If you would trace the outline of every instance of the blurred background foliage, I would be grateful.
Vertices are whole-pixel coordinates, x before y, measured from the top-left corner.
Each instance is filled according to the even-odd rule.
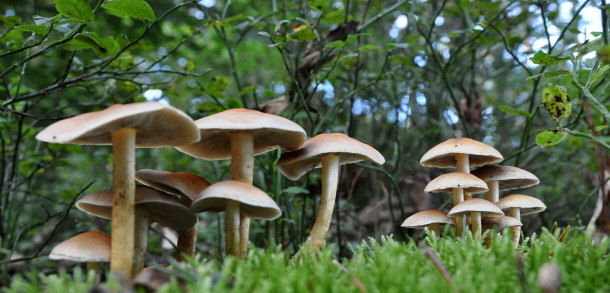
[[[0,5],[0,141],[1,163],[0,220],[0,259],[3,275],[30,265],[56,270],[44,257],[56,243],[87,230],[109,231],[109,221],[96,219],[73,208],[74,201],[86,193],[112,188],[112,148],[39,143],[33,136],[50,123],[75,114],[99,110],[117,103],[156,101],[172,104],[196,119],[230,108],[245,107],[285,116],[302,125],[310,137],[326,132],[343,132],[377,148],[387,160],[380,168],[365,163],[342,167],[337,205],[328,239],[340,256],[350,256],[346,247],[369,236],[377,239],[392,232],[398,240],[419,233],[398,227],[405,218],[418,211],[448,206],[450,195],[423,194],[424,185],[447,170],[420,167],[419,160],[428,149],[449,138],[467,136],[495,147],[506,157],[502,164],[519,166],[539,176],[539,186],[516,192],[536,196],[548,204],[547,212],[523,218],[525,235],[555,222],[584,228],[593,217],[598,199],[598,228],[608,232],[604,200],[609,188],[601,188],[609,173],[608,86],[607,7],[605,1],[244,1],[133,1],[134,6],[123,6],[127,0],[91,1],[78,0],[30,1],[5,0]],[[284,249],[295,251],[314,222],[320,186],[320,171],[313,171],[295,183],[284,178],[274,165],[280,154],[279,150],[256,157],[254,184],[269,193],[283,209],[282,218],[270,223],[253,221],[251,240],[256,247],[281,244]],[[198,174],[213,183],[230,177],[229,161],[206,162],[169,148],[137,150],[137,167]],[[222,216],[202,213],[198,251],[212,258],[222,256]],[[572,111],[568,117],[553,117],[542,104],[542,90],[549,85],[559,85],[571,100]],[[153,234],[149,246],[151,259],[172,254],[172,250],[162,249],[160,234]],[[550,129],[553,146],[535,138],[540,132]]]

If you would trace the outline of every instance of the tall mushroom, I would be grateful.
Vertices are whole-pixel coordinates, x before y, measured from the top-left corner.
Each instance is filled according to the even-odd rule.
[[[449,211],[448,216],[451,217],[459,217],[468,214],[470,215],[472,223],[472,228],[473,238],[477,240],[481,240],[481,216],[492,217],[497,217],[505,215],[497,206],[490,202],[486,200],[478,198],[473,198],[464,201],[459,204],[455,206]]]
[[[385,161],[384,157],[376,150],[372,147],[357,140],[349,137],[341,133],[329,133],[318,135],[308,140],[297,150],[284,153],[280,158],[277,165],[282,173],[288,178],[292,180],[297,180],[311,169],[322,167],[322,190],[319,208],[315,223],[310,233],[311,242],[313,247],[321,247],[323,244],[330,226],[336,195],[337,187],[339,176],[339,166],[344,164],[367,160],[382,165]]]
[[[521,221],[521,215],[527,215],[537,213],[544,211],[546,207],[543,202],[536,198],[531,196],[520,194],[513,194],[505,197],[499,200],[496,204],[500,209],[504,211],[508,211],[510,216],[515,218]],[[513,234],[513,241],[516,247],[518,246],[520,238],[521,230],[521,226],[511,227]]]
[[[502,155],[495,149],[481,142],[473,140],[469,138],[453,138],[437,145],[426,152],[421,158],[420,163],[423,166],[432,167],[447,168],[451,167],[456,168],[458,172],[470,173],[470,168],[498,162],[503,159]]]
[[[193,174],[180,172],[170,172],[147,169],[137,170],[135,175],[137,180],[143,184],[155,189],[178,196],[185,205],[190,207],[193,201],[201,191],[208,187],[211,184],[205,179]],[[197,222],[192,228],[185,232],[178,234],[177,249],[177,261],[184,261],[184,255],[194,258],[197,239]]]
[[[453,205],[454,207],[464,201],[464,191],[469,192],[482,192],[487,191],[487,186],[484,181],[469,173],[457,172],[452,172],[440,176],[429,182],[423,192],[429,193],[452,192],[453,198]],[[462,234],[464,222],[462,217],[459,217],[456,221],[456,232],[458,236]]]
[[[148,240],[148,224],[155,222],[173,229],[179,233],[183,233],[191,229],[196,222],[196,217],[194,213],[178,199],[173,196],[145,186],[137,186],[135,197],[135,246],[133,246],[134,254],[134,262],[133,271],[135,275],[143,268],[144,262],[144,256],[146,251]],[[100,217],[109,219],[112,212],[112,190],[107,190],[86,195],[77,202],[76,206],[80,209],[90,214]]]
[[[273,199],[259,189],[249,184],[243,182],[231,180],[226,180],[211,185],[201,192],[191,205],[191,210],[197,213],[207,211],[218,212],[225,211],[225,242],[227,254],[241,258],[239,243],[239,219],[240,213],[250,218],[255,218],[269,220],[275,219],[281,215],[281,211]]]
[[[538,178],[533,174],[520,168],[511,166],[491,165],[487,165],[473,171],[472,174],[486,182],[488,186],[489,190],[485,195],[485,198],[490,202],[495,203],[499,201],[499,197],[500,191],[524,188],[538,184],[539,182]]]
[[[414,214],[408,217],[401,225],[402,227],[411,228],[422,229],[427,227],[434,232],[436,236],[440,236],[440,224],[453,224],[454,220],[448,217],[446,212],[438,210],[426,210]]]
[[[112,217],[114,225],[112,225],[111,272],[122,271],[129,279],[132,275],[132,269],[133,250],[124,247],[134,247],[134,196],[135,182],[134,178],[135,168],[135,147],[144,147],[178,146],[192,143],[199,140],[199,133],[196,126],[191,118],[181,111],[166,104],[149,102],[120,105],[115,105],[100,111],[83,114],[59,121],[47,127],[35,137],[39,140],[52,143],[64,143],[94,145],[112,145],[114,163],[113,206]]]
[[[231,179],[252,185],[253,179],[254,156],[269,151],[279,148],[291,150],[297,148],[303,144],[306,134],[301,126],[283,117],[247,109],[231,109],[199,119],[195,122],[201,133],[201,138],[199,142],[177,148],[179,150],[192,156],[208,160],[218,160],[231,159]],[[235,236],[239,238],[239,255],[244,259],[247,249],[250,219],[245,215],[237,215],[240,228]],[[230,212],[237,207],[229,207]]]
[[[108,262],[110,259],[110,249],[111,237],[104,233],[96,231],[89,231],[72,237],[69,239],[62,242],[54,247],[49,254],[49,258],[55,260],[67,260],[79,262],[86,262],[87,270],[91,270],[95,271],[99,270],[101,266],[101,262]]]

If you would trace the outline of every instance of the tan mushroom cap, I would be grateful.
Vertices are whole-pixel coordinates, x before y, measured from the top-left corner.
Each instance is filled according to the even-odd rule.
[[[109,262],[110,258],[111,237],[104,233],[96,231],[90,231],[75,236],[62,242],[53,248],[49,254],[49,258],[55,260],[59,260],[63,259],[80,262]]]
[[[352,163],[364,160],[373,161],[381,166],[385,161],[384,157],[376,150],[372,146],[363,143],[342,133],[328,133],[326,134],[320,134],[308,140],[297,150],[284,153],[280,158],[277,165],[282,173],[288,178],[292,180],[297,180],[303,175],[312,169],[321,167],[321,157],[328,154],[333,154],[339,157],[339,164],[345,164]]]
[[[469,155],[469,167],[480,166],[501,161],[503,158],[501,154],[495,149],[481,142],[473,140],[469,138],[453,138],[441,143],[427,151],[420,160],[421,166],[446,168],[449,167],[456,167],[457,162],[454,154],[465,154]]]
[[[492,217],[496,217],[505,215],[496,205],[484,199],[476,198],[471,198],[460,203],[453,207],[448,213],[448,217],[457,217],[474,212],[480,212],[481,216]]]
[[[201,140],[191,144],[178,147],[179,150],[192,156],[208,160],[219,160],[231,158],[230,136],[234,133],[243,131],[252,134],[254,138],[253,147],[254,155],[260,154],[278,148],[289,149],[295,149],[302,145],[307,135],[301,126],[283,117],[248,109],[231,109],[199,119],[195,123],[201,134]]]
[[[206,211],[219,212],[225,210],[227,200],[232,200],[240,203],[240,211],[252,218],[256,218],[270,220],[276,219],[281,215],[281,211],[275,201],[264,192],[256,187],[246,183],[232,180],[226,180],[211,185],[200,193],[198,198],[191,204],[191,210],[197,213]]]
[[[530,187],[539,183],[539,179],[533,174],[520,168],[512,166],[490,165],[486,165],[472,172],[472,174],[486,182],[494,181],[498,181],[499,186],[499,190],[507,190]]]
[[[422,229],[428,225],[437,223],[440,224],[454,224],[454,220],[448,217],[446,212],[438,210],[426,210],[414,214],[407,218],[401,225],[402,227]]]
[[[520,220],[516,218],[508,216],[502,216],[498,217],[487,217],[482,219],[482,226],[484,230],[491,229],[495,227],[499,230],[503,229],[505,227],[511,227],[522,226],[522,224]]]
[[[544,211],[546,209],[546,205],[540,200],[534,197],[526,195],[520,194],[513,194],[505,197],[499,200],[496,204],[498,207],[504,211],[513,208],[520,208],[520,215],[525,215],[537,213]]]
[[[423,192],[429,193],[446,192],[451,192],[455,188],[461,188],[467,192],[484,192],[488,190],[487,184],[482,180],[471,174],[462,172],[453,172],[451,173],[443,174],[428,183]]]
[[[195,225],[196,221],[196,215],[176,197],[145,186],[136,186],[135,197],[135,202],[136,208],[145,208],[149,213],[149,219],[150,223],[157,222],[162,225],[173,229],[180,233],[185,232]],[[111,219],[112,207],[112,190],[106,190],[86,195],[75,204],[78,208],[90,214],[107,219]]]
[[[192,119],[183,112],[167,104],[152,102],[145,102],[120,105],[114,105],[104,110],[82,114],[56,122],[37,134],[36,139],[52,143],[64,143],[90,145],[108,145],[112,144],[110,133],[125,128],[136,129],[136,147],[148,147],[177,146],[192,143],[199,140],[199,132]]]
[[[172,172],[147,169],[137,170],[135,174],[136,179],[143,184],[158,190],[181,197],[182,198],[186,197],[188,202],[192,202],[203,189],[207,188],[211,184],[203,178],[193,174],[180,172]]]

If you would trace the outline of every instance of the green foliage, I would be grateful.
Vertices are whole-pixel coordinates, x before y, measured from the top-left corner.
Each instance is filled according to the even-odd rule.
[[[548,110],[552,117],[556,118],[556,119],[568,117],[570,115],[572,107],[570,98],[564,90],[560,86],[556,85],[549,85],[543,90],[542,95],[542,101],[546,109]]]
[[[567,133],[561,132],[557,130],[552,130],[554,131],[544,131],[538,134],[536,138],[536,144],[542,146],[552,146],[561,143],[567,137]]]
[[[140,20],[146,20],[155,21],[155,16],[153,10],[147,2],[143,0],[114,0],[109,2],[102,4],[102,6],[108,14],[123,18],[134,18]]]
[[[536,64],[547,66],[551,66],[556,65],[563,63],[568,60],[570,59],[566,57],[561,58],[561,57],[556,56],[552,56],[541,51],[538,51],[530,60]]]
[[[68,17],[79,20],[87,21],[89,22],[94,20],[94,16],[90,7],[86,0],[55,0],[53,1],[58,12]]]

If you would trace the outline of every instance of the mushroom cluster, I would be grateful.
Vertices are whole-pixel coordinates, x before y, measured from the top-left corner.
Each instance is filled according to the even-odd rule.
[[[512,228],[514,244],[518,245],[520,237],[520,214],[528,214],[542,211],[546,208],[541,201],[535,198],[523,195],[511,195],[499,200],[500,191],[525,188],[539,183],[538,178],[531,173],[516,167],[509,166],[489,165],[503,160],[502,155],[495,149],[483,143],[467,138],[459,138],[448,140],[435,146],[424,154],[420,162],[422,166],[446,168],[456,168],[457,172],[442,175],[429,182],[424,191],[428,193],[451,192],[453,196],[453,206],[448,213],[436,210],[420,212],[412,215],[403,222],[402,227],[417,228],[429,227],[438,235],[438,223],[449,224],[448,218],[456,218],[455,222],[457,235],[463,235],[468,229],[467,223],[471,223],[472,232],[474,239],[480,239],[482,229],[500,229],[507,226]],[[485,199],[477,198],[472,198],[472,194],[485,193]],[[483,166],[475,170],[471,173],[471,167]],[[504,216],[504,211],[509,211],[511,216]],[[428,215],[434,215],[434,221],[430,220]]]

